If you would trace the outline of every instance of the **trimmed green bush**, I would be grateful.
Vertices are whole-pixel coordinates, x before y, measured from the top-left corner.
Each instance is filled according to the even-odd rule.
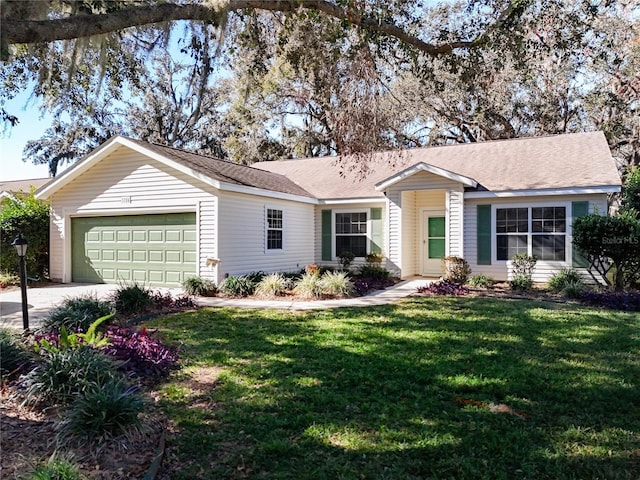
[[[182,284],[182,287],[186,294],[196,296],[214,296],[217,292],[217,288],[214,282],[210,280],[199,277],[187,277]]]
[[[83,296],[66,298],[61,305],[53,309],[43,321],[43,328],[47,331],[59,331],[63,325],[68,332],[74,332],[80,330],[85,332],[96,319],[109,315],[113,312],[113,308],[109,302],[99,300],[95,295],[85,295]]]
[[[585,289],[585,286],[581,280],[568,280],[564,285],[561,291],[562,295],[566,297],[574,299],[578,299],[582,297],[582,294]]]
[[[464,258],[452,256],[443,258],[443,279],[451,281],[455,283],[462,284],[466,283],[467,280],[472,271],[468,263]]]

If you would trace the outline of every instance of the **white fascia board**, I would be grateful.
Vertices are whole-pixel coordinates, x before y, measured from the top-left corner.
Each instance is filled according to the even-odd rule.
[[[517,197],[540,196],[567,195],[596,194],[617,193],[621,191],[621,186],[595,186],[593,187],[571,187],[556,189],[534,189],[522,190],[500,191],[490,191],[464,192],[464,199],[470,199],[497,198],[510,198]]]
[[[478,184],[474,179],[460,175],[450,171],[421,162],[402,171],[375,185],[376,191],[383,191],[392,185],[421,171],[423,171],[437,175],[463,184],[464,185],[475,188]]]
[[[341,204],[345,204],[368,203],[385,203],[387,199],[385,196],[380,196],[376,197],[366,197],[354,198],[340,199],[342,198],[334,199],[321,199],[316,202],[320,205]]]

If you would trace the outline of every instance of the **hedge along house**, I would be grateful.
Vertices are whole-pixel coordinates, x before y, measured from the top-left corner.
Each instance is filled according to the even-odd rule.
[[[533,279],[542,282],[559,269],[582,265],[571,244],[571,219],[593,212],[607,213],[607,194],[620,191],[621,181],[603,134],[596,132],[385,152],[365,157],[364,162],[330,157],[266,162],[245,166],[116,136],[36,192],[38,197],[51,200],[51,278],[64,282],[105,282],[136,281],[151,285],[177,286],[188,276],[201,276],[219,282],[227,275],[240,275],[255,271],[294,271],[312,263],[337,265],[341,252],[351,251],[360,263],[368,253],[383,253],[387,267],[400,277],[440,276],[442,256],[464,256],[475,272],[507,280],[510,260],[517,253],[527,253],[539,259]]]

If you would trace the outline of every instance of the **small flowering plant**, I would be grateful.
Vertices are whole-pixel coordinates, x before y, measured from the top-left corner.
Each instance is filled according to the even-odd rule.
[[[320,269],[318,265],[314,263],[314,264],[309,265],[305,266],[305,273],[308,275],[318,275],[320,271]]]

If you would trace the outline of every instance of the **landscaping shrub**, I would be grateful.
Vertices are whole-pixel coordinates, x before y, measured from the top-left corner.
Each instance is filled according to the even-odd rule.
[[[219,291],[226,296],[235,297],[246,297],[252,295],[255,290],[255,283],[245,276],[228,276],[222,283],[219,288]]]
[[[566,297],[576,299],[581,297],[582,293],[585,288],[584,283],[580,280],[574,281],[576,280],[567,281],[561,291],[562,295]]]
[[[480,288],[489,288],[493,285],[494,281],[492,278],[484,274],[472,275],[468,280],[467,284],[473,287]]]
[[[199,277],[189,277],[184,280],[182,287],[186,294],[196,296],[213,296],[216,294],[217,290],[215,283],[210,280]]]
[[[521,274],[516,274],[509,282],[510,286],[512,290],[524,292],[532,289],[533,283],[532,278],[529,276]]]
[[[9,274],[4,272],[0,272],[0,287],[3,288],[13,285],[20,285],[20,281],[19,276],[13,274]]]
[[[320,276],[315,273],[304,273],[296,284],[293,290],[295,294],[307,299],[320,298],[323,293],[323,289]]]
[[[381,267],[378,265],[368,264],[368,263],[360,266],[358,270],[359,275],[363,278],[366,278],[380,280],[388,280],[390,276],[390,272],[386,269]]]
[[[613,267],[614,273],[613,285],[617,291],[624,287],[626,281],[635,282],[635,278],[640,274],[640,220],[634,210],[629,210],[616,217],[604,216],[593,214],[587,215],[576,219],[573,224],[573,243],[593,267],[608,281],[607,274]]]
[[[116,364],[103,354],[87,346],[83,346],[79,348],[54,351],[43,351],[42,361],[30,372],[26,375],[23,381],[26,388],[26,404],[35,405],[39,404],[56,405],[68,405],[78,394],[82,394],[105,383],[110,379],[121,375],[116,369]]]
[[[626,311],[640,311],[640,291],[628,290],[630,291],[605,291],[583,290],[580,296],[580,300],[587,305],[610,308],[611,309]]]
[[[245,277],[255,286],[257,284],[268,274],[263,271],[256,271],[248,273]]]
[[[582,279],[577,271],[571,268],[566,268],[551,276],[548,285],[549,289],[554,292],[562,292],[569,283],[574,284],[574,286],[577,284],[582,283]]]
[[[141,426],[140,415],[144,410],[145,406],[144,398],[136,387],[128,385],[125,379],[121,378],[111,378],[100,384],[94,384],[75,400],[64,413],[61,421],[58,426],[58,440],[65,443],[70,442],[84,443],[95,442],[99,444],[122,434],[132,433]]]
[[[355,256],[352,252],[348,251],[344,251],[338,255],[340,265],[341,265],[342,269],[347,270],[349,270],[350,267],[355,258]]]
[[[52,458],[47,463],[37,466],[34,471],[27,474],[26,479],[29,480],[82,480],[87,477],[82,476],[77,466],[67,460],[59,458]]]
[[[112,313],[113,308],[109,302],[99,300],[95,295],[88,294],[83,296],[67,298],[57,307],[53,309],[43,321],[43,329],[49,331],[59,331],[63,325],[68,332],[82,331],[86,331],[93,322],[99,318],[103,317]]]
[[[518,291],[527,291],[531,289],[533,285],[532,277],[533,271],[537,262],[537,258],[526,254],[518,254],[513,256],[511,263],[512,272],[513,276],[510,282],[509,282],[512,289]]]
[[[178,349],[164,345],[161,341],[152,337],[144,327],[139,332],[129,327],[108,326],[105,337],[109,340],[108,344],[100,349],[103,353],[117,361],[118,368],[130,376],[145,378],[166,376],[177,363],[178,359]]]
[[[196,308],[197,304],[191,296],[187,295],[181,295],[177,297],[173,297],[170,292],[150,291],[151,303],[155,309],[164,310],[178,310]]]
[[[452,256],[443,258],[443,280],[449,280],[455,283],[462,284],[466,283],[471,273],[471,269],[468,263],[464,258]]]
[[[468,288],[463,285],[459,283],[454,282],[450,280],[442,280],[433,282],[425,286],[418,287],[418,293],[428,293],[438,295],[465,295],[469,293]]]
[[[29,360],[29,356],[18,337],[14,333],[4,329],[0,329],[0,374],[3,379],[17,373]]]
[[[380,267],[384,259],[384,255],[381,253],[370,253],[365,257],[366,263],[373,266]]]
[[[147,312],[154,304],[151,290],[146,287],[142,286],[137,283],[129,285],[124,284],[119,286],[117,290],[112,294],[112,298],[116,312],[121,315],[128,316]]]
[[[28,277],[39,278],[48,278],[49,260],[49,203],[34,198],[34,188],[27,197],[5,198],[0,214],[0,270],[9,274],[19,275],[19,261],[15,248],[10,244],[21,233],[28,242],[28,247],[25,258]]]
[[[273,273],[266,276],[257,284],[255,292],[256,295],[267,297],[280,296],[284,295],[291,287],[291,281],[283,275],[279,273]]]
[[[323,295],[341,298],[351,296],[355,290],[353,284],[348,276],[348,272],[325,272],[320,279],[319,284]]]

